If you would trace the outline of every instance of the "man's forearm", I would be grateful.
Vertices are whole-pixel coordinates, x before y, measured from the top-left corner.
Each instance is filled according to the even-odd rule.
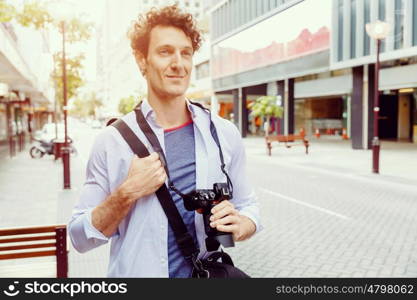
[[[242,218],[241,224],[242,228],[241,229],[241,234],[237,240],[238,241],[243,241],[251,237],[256,231],[256,226],[254,222],[248,217],[241,215],[240,216],[241,220]]]
[[[134,202],[126,196],[118,189],[113,193],[109,196],[99,205],[92,211],[92,224],[95,228],[108,237],[112,236],[116,231],[120,223],[126,216],[130,210]]]

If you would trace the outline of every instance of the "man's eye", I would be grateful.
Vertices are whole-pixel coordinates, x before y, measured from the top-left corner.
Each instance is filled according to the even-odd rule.
[[[187,57],[193,56],[192,55],[192,53],[190,52],[183,52],[183,55]]]
[[[158,52],[161,54],[167,54],[170,52],[166,49],[163,49]]]

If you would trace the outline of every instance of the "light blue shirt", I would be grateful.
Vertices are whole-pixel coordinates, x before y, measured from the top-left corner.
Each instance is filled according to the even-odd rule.
[[[102,130],[95,140],[87,165],[86,180],[81,193],[79,201],[74,208],[72,217],[68,225],[70,238],[75,249],[80,252],[85,252],[106,243],[111,240],[110,258],[108,269],[108,277],[169,277],[167,244],[168,234],[168,223],[167,218],[155,194],[138,199],[126,217],[121,221],[115,234],[109,238],[105,236],[92,225],[91,218],[91,211],[108,197],[126,178],[133,155],[130,148],[114,127],[110,126]],[[232,202],[239,213],[248,217],[255,223],[257,233],[261,228],[259,217],[259,209],[253,189],[247,179],[245,167],[246,163],[244,146],[239,132],[235,125],[229,121],[212,114],[212,119],[216,127],[223,152],[227,171],[233,184],[234,190]],[[218,148],[211,135],[210,130],[209,114],[201,108],[187,103],[194,125],[196,172],[196,189],[203,189],[212,188],[214,183],[226,181],[225,175],[221,172]],[[144,101],[141,107],[146,119],[155,133],[165,153],[164,130],[157,124],[155,113],[147,101]],[[200,251],[199,258],[206,255],[204,223],[201,214],[195,213],[195,227]],[[131,112],[122,118],[148,148],[152,148],[137,124],[135,113]]]

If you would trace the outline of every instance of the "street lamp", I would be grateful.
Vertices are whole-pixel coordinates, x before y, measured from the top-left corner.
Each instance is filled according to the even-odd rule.
[[[59,27],[62,34],[62,68],[63,74],[62,78],[63,82],[63,95],[64,127],[64,145],[61,149],[63,165],[63,173],[64,189],[71,189],[70,176],[70,149],[68,143],[67,111],[67,86],[66,65],[65,38],[66,22],[71,19],[70,13],[72,9],[68,2],[64,1],[60,1],[52,4],[51,7],[52,13],[55,18],[59,23]]]
[[[375,67],[375,77],[374,100],[374,121],[373,135],[372,146],[372,172],[378,174],[379,172],[379,159],[380,147],[378,122],[379,116],[379,74],[380,64],[379,57],[380,51],[381,41],[387,37],[390,31],[391,27],[389,23],[378,20],[374,22],[366,24],[366,31],[368,35],[372,38],[376,40],[377,48],[377,57]]]

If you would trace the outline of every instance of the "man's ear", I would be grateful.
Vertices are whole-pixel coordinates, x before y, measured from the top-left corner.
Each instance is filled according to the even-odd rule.
[[[143,54],[139,52],[135,54],[135,58],[138,66],[143,76],[146,76],[146,70],[147,64],[146,59]]]

